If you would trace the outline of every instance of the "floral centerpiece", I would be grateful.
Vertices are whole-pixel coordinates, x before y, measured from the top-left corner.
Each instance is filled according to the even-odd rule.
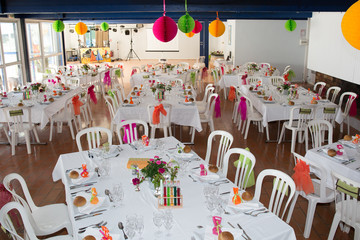
[[[175,67],[175,65],[169,64],[165,64],[165,68],[170,69],[171,72]]]
[[[281,88],[283,92],[283,94],[288,95],[288,92],[291,86],[291,82],[289,81],[285,81],[281,86]]]
[[[39,92],[43,92],[45,90],[46,86],[41,83],[32,83],[30,86],[30,87],[33,92],[37,91]]]
[[[223,51],[213,51],[212,50],[211,55],[218,56],[223,56],[224,55]]]
[[[269,74],[269,76],[272,76],[276,70],[276,67],[270,66],[270,68],[268,68]]]
[[[87,64],[84,64],[80,67],[82,67],[84,71],[88,71],[90,68],[91,67]]]
[[[254,73],[259,71],[260,70],[259,66],[255,63],[252,63],[248,65],[248,71]]]
[[[291,81],[293,77],[297,77],[296,76],[293,70],[291,69],[289,70],[288,70],[286,74],[283,75],[285,76],[283,76],[286,81]]]

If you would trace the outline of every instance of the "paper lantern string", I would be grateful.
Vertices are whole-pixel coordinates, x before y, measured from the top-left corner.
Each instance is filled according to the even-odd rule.
[[[217,16],[216,19],[219,20],[218,13],[218,11],[216,11]]]
[[[166,9],[165,0],[163,0],[163,12],[164,10],[163,16],[167,15],[166,14]]]
[[[185,0],[185,12],[188,13],[187,8],[187,0]]]

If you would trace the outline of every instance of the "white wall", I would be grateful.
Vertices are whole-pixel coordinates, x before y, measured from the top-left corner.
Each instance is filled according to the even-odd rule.
[[[209,54],[214,51],[223,51],[224,53],[226,52],[227,38],[228,31],[227,24],[228,23],[224,22],[225,26],[225,31],[223,35],[219,37],[216,37],[212,36],[209,32]],[[226,54],[225,56],[227,56]]]
[[[307,20],[296,20],[297,28],[292,32],[287,31],[284,26],[286,21],[284,20],[229,20],[227,25],[232,25],[232,41],[231,45],[228,45],[228,51],[231,51],[234,56],[234,65],[240,65],[251,61],[259,63],[263,62],[267,62],[279,69],[281,73],[287,65],[291,65],[296,75],[295,81],[302,81],[304,76],[305,46],[300,46],[299,42],[301,38],[300,34],[301,30],[307,28]]]
[[[344,13],[337,12],[333,13],[324,12],[320,13],[313,13],[313,16],[310,21],[310,36],[309,41],[308,64],[309,69],[316,71],[338,78],[358,84],[360,84],[360,51],[352,47],[345,39],[341,31],[341,23]]]
[[[140,28],[138,32],[133,34],[133,49],[141,59],[158,59],[162,58],[171,59],[195,59],[199,58],[200,54],[200,38],[199,34],[197,34],[191,38],[189,38],[182,32],[178,31],[179,43],[179,52],[164,53],[154,52],[146,52],[146,28],[152,28],[152,24],[145,24],[144,28]],[[119,25],[117,25],[118,32],[109,31],[110,47],[113,52],[114,50],[114,58],[120,58],[125,59],[130,49],[130,35],[125,35],[125,32],[121,33]],[[69,33],[69,27],[67,24],[65,34],[65,45],[66,49],[79,47],[77,42],[78,36],[76,33]],[[126,28],[131,27],[135,27],[135,24],[123,24]]]

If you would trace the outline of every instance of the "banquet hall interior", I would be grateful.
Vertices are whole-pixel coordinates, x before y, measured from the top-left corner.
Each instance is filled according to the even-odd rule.
[[[360,1],[317,0],[274,1],[256,0],[164,1],[127,0],[123,1],[65,0],[0,0],[0,239],[105,240],[139,239],[214,240],[360,239],[360,118],[359,112],[360,74]]]

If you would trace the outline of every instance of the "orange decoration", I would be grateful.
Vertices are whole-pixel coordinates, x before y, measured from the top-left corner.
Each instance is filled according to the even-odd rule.
[[[93,52],[94,51],[91,51],[91,55],[90,60],[92,61],[96,61],[96,58]]]
[[[75,27],[75,31],[80,35],[84,35],[87,31],[88,29],[86,24],[82,22],[78,22],[80,23],[77,23]]]
[[[240,204],[241,203],[241,199],[238,191],[240,189],[236,188],[233,188],[234,194],[233,199],[232,197],[232,202],[236,205]]]
[[[189,96],[185,96],[185,102],[189,102],[188,97]]]
[[[209,31],[211,35],[215,37],[219,37],[224,34],[225,30],[225,26],[223,22],[220,20],[219,20],[218,16],[217,16],[216,20],[212,21],[209,26]],[[218,15],[218,11],[217,14]]]
[[[235,87],[231,86],[230,85],[229,97],[228,95],[228,100],[233,101],[235,100],[236,96],[236,91]]]
[[[359,38],[360,40],[360,34],[359,30],[360,26],[360,2],[358,1],[357,1],[348,9],[344,15],[341,23],[341,27],[343,35],[346,40],[350,45],[359,50],[360,50],[360,43]]]
[[[188,32],[190,33],[185,33],[186,36],[190,38],[194,36],[196,34],[192,32]]]
[[[295,173],[292,176],[293,179],[296,185],[297,190],[300,191],[305,191],[303,192],[307,195],[311,193],[314,193],[314,188],[313,183],[310,177],[310,172],[309,165],[308,165],[303,161],[299,159],[297,159],[297,163],[295,167],[294,168]]]
[[[132,97],[130,97],[130,102],[128,103],[133,104],[134,104]]]
[[[97,197],[97,193],[96,188],[92,188],[91,190],[92,196],[90,200],[90,203],[92,204],[96,204],[100,201],[99,200]]]
[[[167,111],[164,108],[162,104],[157,105],[159,106],[155,106],[153,113],[153,124],[159,124],[160,122],[160,113],[161,113],[165,116],[167,115]]]

